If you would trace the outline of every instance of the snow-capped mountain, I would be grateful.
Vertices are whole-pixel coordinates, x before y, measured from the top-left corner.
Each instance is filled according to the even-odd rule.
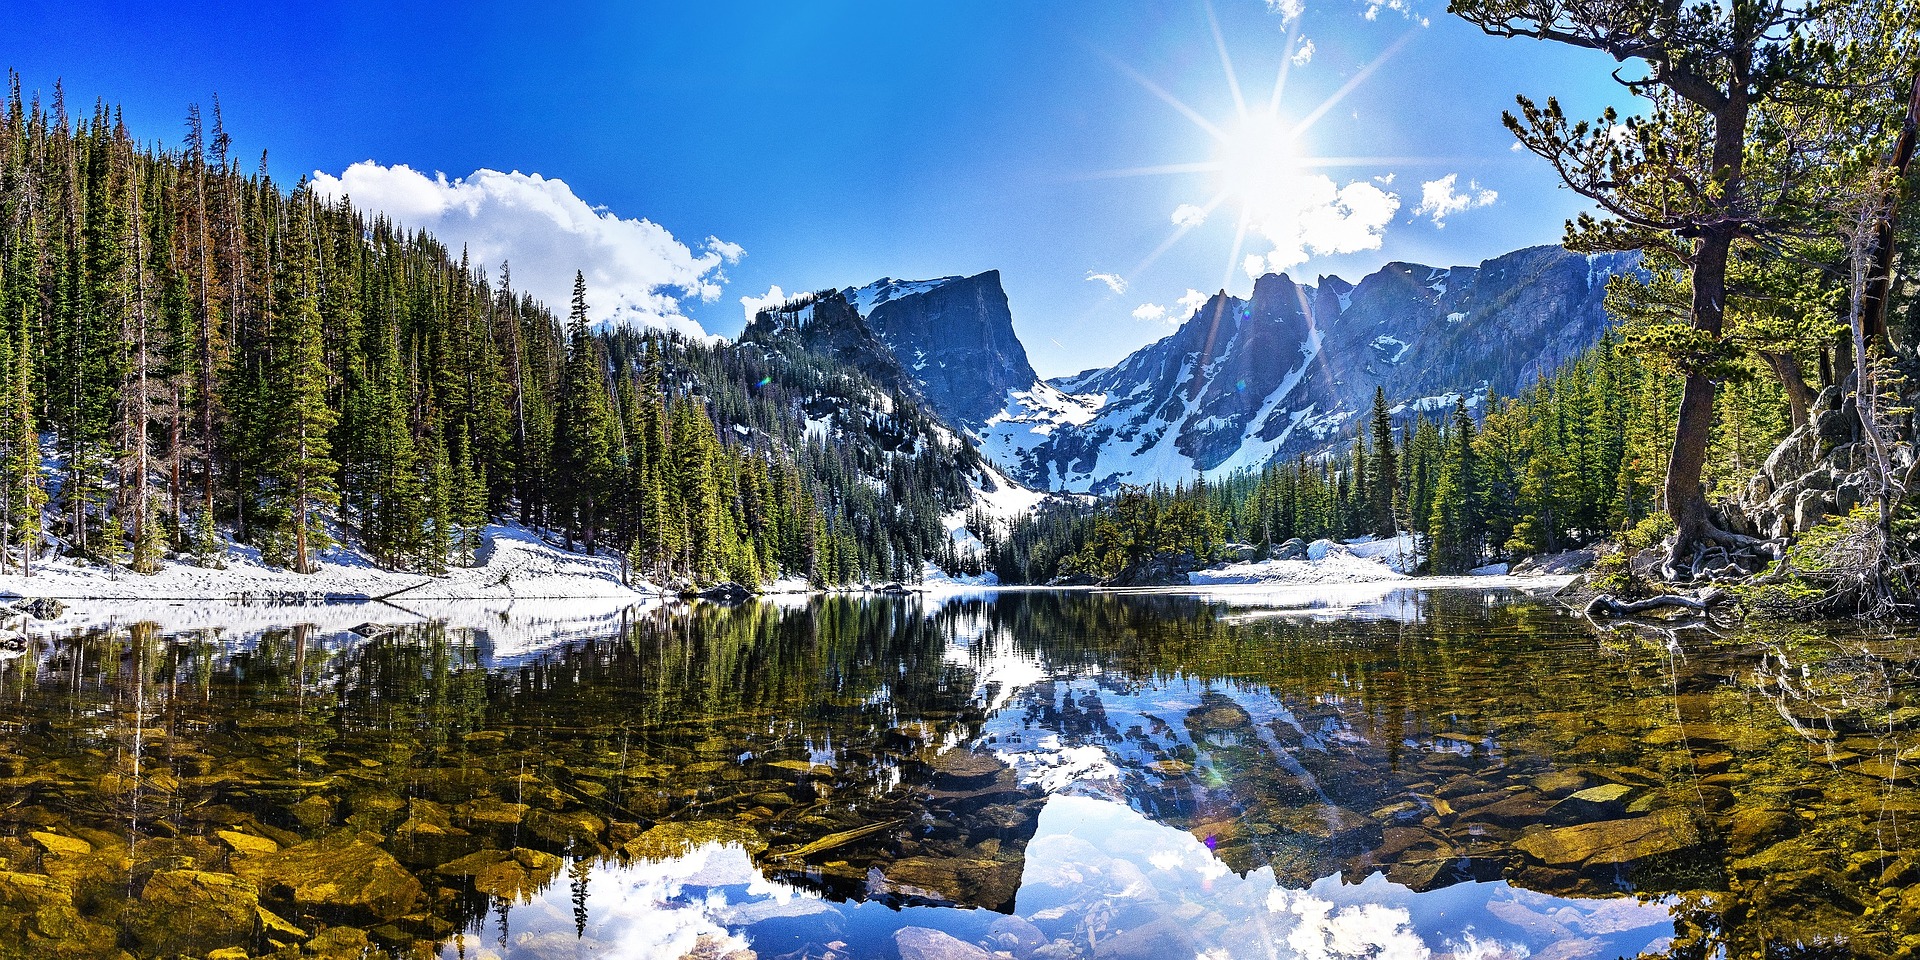
[[[1509,396],[1590,346],[1608,326],[1602,300],[1609,277],[1639,268],[1636,255],[1580,256],[1552,246],[1524,249],[1471,267],[1441,268],[1395,262],[1353,284],[1334,276],[1303,285],[1286,275],[1261,276],[1247,300],[1218,293],[1169,336],[1137,351],[1115,366],[1044,381],[1035,374],[1016,335],[998,272],[925,281],[884,280],[823,295],[809,305],[763,315],[748,331],[791,330],[808,343],[918,397],[1017,480],[1036,489],[1103,493],[1121,485],[1217,476],[1343,442],[1382,386],[1399,415],[1442,412],[1460,398],[1477,405],[1490,389]]]

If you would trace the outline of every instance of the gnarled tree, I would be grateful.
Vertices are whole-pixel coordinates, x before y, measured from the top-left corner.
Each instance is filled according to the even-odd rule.
[[[1540,38],[1603,52],[1625,66],[1614,71],[1615,80],[1646,104],[1644,115],[1623,117],[1610,108],[1597,122],[1569,121],[1556,99],[1541,106],[1522,96],[1520,116],[1506,115],[1506,123],[1525,148],[1549,161],[1569,188],[1597,204],[1605,218],[1584,214],[1568,226],[1568,246],[1594,250],[1649,250],[1669,255],[1682,264],[1690,284],[1686,325],[1674,330],[1670,352],[1681,359],[1684,384],[1663,494],[1676,531],[1668,565],[1712,542],[1745,546],[1747,539],[1720,528],[1710,511],[1702,481],[1714,415],[1715,377],[1729,349],[1721,337],[1727,309],[1729,264],[1737,246],[1766,237],[1785,184],[1755,181],[1749,160],[1749,126],[1757,110],[1813,79],[1834,54],[1816,30],[1823,10],[1817,3],[1751,0],[1685,5],[1677,0],[1454,0],[1449,10],[1495,36]]]

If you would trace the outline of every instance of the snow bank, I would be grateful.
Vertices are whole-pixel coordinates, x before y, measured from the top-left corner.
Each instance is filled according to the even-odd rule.
[[[923,561],[920,585],[930,589],[953,588],[966,588],[998,586],[1000,582],[996,574],[989,572],[978,575],[963,575],[949,574],[930,561]]]
[[[1308,546],[1306,559],[1261,560],[1231,564],[1189,574],[1189,582],[1194,585],[1263,584],[1273,585],[1351,583],[1402,580],[1419,564],[1412,536],[1402,536],[1384,540],[1359,540],[1345,544],[1319,539]]]
[[[152,576],[64,557],[35,565],[34,576],[0,575],[0,595],[88,600],[350,601],[393,595],[409,602],[444,600],[596,599],[630,603],[660,594],[658,588],[643,581],[621,583],[621,562],[612,556],[572,553],[515,523],[486,526],[478,565],[432,576],[381,570],[363,555],[337,546],[321,555],[317,572],[305,575],[265,564],[255,549],[229,543],[219,569],[169,562]]]

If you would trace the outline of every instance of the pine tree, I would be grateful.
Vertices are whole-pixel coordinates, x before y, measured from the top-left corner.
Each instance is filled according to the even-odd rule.
[[[263,480],[275,519],[286,524],[291,538],[290,568],[302,574],[316,570],[311,551],[328,543],[321,522],[327,510],[338,503],[328,436],[338,417],[326,402],[330,376],[322,355],[323,319],[320,312],[313,244],[313,200],[303,189],[287,204],[282,265],[274,287],[273,321],[274,355],[269,391],[275,402],[266,442],[269,455],[263,461]]]
[[[1460,573],[1477,566],[1481,552],[1481,535],[1474,421],[1463,401],[1456,402],[1436,483],[1431,524],[1431,558],[1436,570],[1443,573]]]

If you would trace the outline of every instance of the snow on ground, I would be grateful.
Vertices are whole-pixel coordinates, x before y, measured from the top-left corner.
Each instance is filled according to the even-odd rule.
[[[1343,544],[1321,539],[1309,545],[1306,559],[1261,560],[1236,563],[1191,573],[1188,580],[1194,585],[1245,584],[1327,584],[1403,580],[1418,566],[1419,558],[1413,536],[1406,534],[1381,540],[1362,539]]]
[[[409,603],[433,600],[595,599],[631,603],[660,593],[653,585],[637,580],[632,587],[620,582],[621,562],[615,557],[573,553],[514,523],[486,526],[477,567],[451,569],[443,575],[431,576],[382,570],[362,555],[337,546],[321,555],[318,572],[305,575],[265,564],[256,549],[229,543],[220,569],[170,562],[152,576],[64,557],[35,564],[34,576],[0,575],[0,596],[101,600],[177,600],[278,601],[361,600],[390,595]]]
[[[970,588],[1000,585],[996,574],[989,572],[978,575],[963,575],[949,574],[930,561],[923,561],[920,585],[931,589],[950,588]]]
[[[1367,538],[1345,541],[1345,547],[1355,556],[1379,561],[1399,573],[1410,574],[1416,570],[1422,558],[1415,538],[1412,534],[1402,533],[1395,537],[1379,539]]]

